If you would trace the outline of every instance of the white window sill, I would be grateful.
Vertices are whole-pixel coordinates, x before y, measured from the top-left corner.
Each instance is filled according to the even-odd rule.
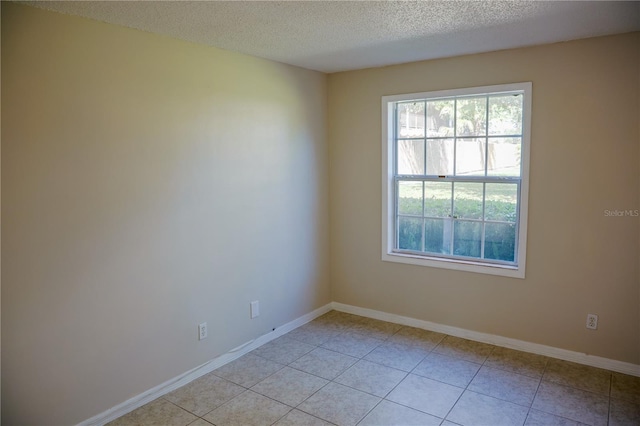
[[[382,260],[391,262],[438,268],[494,275],[524,279],[525,277],[524,265],[516,266],[483,263],[471,261],[431,257],[392,252],[390,253],[383,253]]]

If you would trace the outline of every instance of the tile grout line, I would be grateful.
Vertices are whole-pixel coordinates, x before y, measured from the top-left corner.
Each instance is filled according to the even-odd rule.
[[[393,369],[398,371],[402,371],[406,375],[397,384],[382,397],[365,392],[347,385],[344,385],[354,390],[366,393],[379,398],[381,399],[359,420],[357,424],[359,424],[379,405],[384,401],[397,404],[410,409],[415,410],[415,408],[409,407],[386,399],[387,396],[395,390],[428,355],[437,345],[430,349],[422,358],[409,372],[392,367],[370,360],[366,360],[365,357],[370,354],[385,343],[390,341],[391,337],[397,334],[401,329],[408,326],[400,326],[397,331],[389,335],[384,339],[378,339],[382,342],[373,348],[366,354],[359,358],[359,360],[350,367],[344,370],[342,374],[354,365],[363,360],[385,367]],[[368,337],[373,337],[359,332],[355,330],[350,330],[354,333],[367,336]],[[433,415],[417,410],[427,415]],[[339,374],[336,378],[340,376]]]
[[[537,396],[539,391],[542,384],[543,378],[546,371],[549,363],[549,359],[545,357],[545,365],[539,380],[538,385],[534,394],[532,400],[531,404],[528,410],[527,415],[525,418],[525,424],[530,414],[533,409],[533,405]]]
[[[290,367],[290,364],[294,363],[294,362],[320,347],[321,346],[315,345],[308,345],[312,346],[316,346],[311,350],[290,362],[289,364],[285,364],[283,368],[266,377],[262,380],[255,384],[254,386],[260,383],[270,377],[277,372],[287,367],[291,368],[297,371],[312,375],[312,376],[320,378],[328,381],[324,385],[310,395],[294,407],[293,407],[283,416],[279,419],[275,421],[272,425],[278,422],[283,418],[287,416],[290,412],[296,409],[299,411],[328,423],[332,424],[334,423],[327,421],[329,420],[322,419],[312,414],[297,408],[310,398],[328,385],[331,381],[316,375],[300,370],[293,368],[295,367]],[[282,403],[280,401],[274,400],[274,401]],[[263,395],[264,396],[271,399],[270,397]],[[263,359],[267,359],[264,356]],[[260,356],[259,354],[255,356]],[[288,405],[289,404],[283,404]],[[304,343],[306,342],[301,342]]]
[[[335,382],[335,379],[339,377],[342,374],[361,360],[367,355],[381,345],[384,341],[384,340],[373,348],[366,354],[361,357],[357,357],[352,355],[346,354],[326,348],[322,347],[321,345],[334,338],[351,330],[352,326],[349,326],[344,330],[339,333],[335,336],[328,339],[320,345],[310,345],[315,347],[315,348],[302,355],[289,363],[285,365],[285,366],[293,369],[328,381],[323,386],[314,392],[294,407],[289,411],[290,413],[293,409],[297,409],[305,413],[328,423],[333,423],[323,419],[322,419],[298,408],[301,405],[323,389],[331,383],[341,385],[360,392],[366,393],[370,395],[369,393]],[[322,348],[329,351],[352,357],[358,360],[343,370],[331,380],[327,379],[305,371],[296,369],[297,368],[289,366],[299,359],[318,348]],[[379,397],[380,401],[359,419],[357,423],[359,423],[384,399]],[[353,332],[362,335],[362,334],[352,331]],[[376,397],[378,395],[371,395]],[[283,416],[284,418],[288,413]],[[275,422],[277,423],[280,419]]]
[[[443,337],[430,349],[427,352],[417,364],[409,371],[400,370],[396,369],[396,370],[405,372],[405,377],[388,392],[387,393],[378,404],[384,401],[399,405],[412,410],[418,411],[427,415],[439,418],[441,418],[433,414],[425,412],[421,410],[405,405],[404,404],[386,399],[388,395],[394,391],[408,376],[412,374],[415,376],[439,382],[446,385],[455,386],[451,384],[427,377],[414,373],[415,369],[441,344],[449,335],[443,334]],[[442,419],[441,425],[446,419],[446,414]],[[396,331],[392,336],[398,333]]]
[[[396,332],[392,334],[385,339],[381,341],[382,342],[373,348],[366,354],[359,358],[359,360],[357,361],[351,366],[346,369],[332,380],[333,383],[341,374],[342,374],[362,360],[376,349],[386,342],[389,338],[397,333],[397,331]],[[389,391],[385,396],[385,397],[378,397],[377,395],[372,395],[379,398],[381,399],[370,409],[356,422],[356,426],[362,422],[373,410],[380,405],[382,401],[384,401],[386,396],[387,395],[392,391]],[[363,392],[359,390],[348,386],[349,388]],[[352,332],[359,334],[356,330]],[[397,330],[400,331],[401,328]],[[371,394],[367,393],[367,394],[371,395],[373,394]],[[368,336],[366,337],[370,337],[372,336]],[[346,386],[348,385],[344,385],[342,386]]]
[[[607,406],[608,407],[607,414],[607,425],[609,425],[611,416],[611,410],[612,400],[611,395],[612,389],[613,375],[610,371],[609,374],[609,384],[608,401],[609,399]]]
[[[267,361],[282,365],[282,367],[272,373],[271,373],[249,387],[240,384],[215,374],[215,370],[211,372],[215,376],[241,387],[245,390],[244,391],[228,400],[219,406],[214,408],[203,415],[198,417],[207,422],[208,422],[204,417],[221,407],[229,403],[234,399],[243,394],[249,391],[283,405],[289,408],[289,411],[275,421],[272,425],[276,423],[286,416],[298,406],[294,407],[268,396],[252,390],[253,387],[277,373],[287,367],[288,367],[288,364],[281,364],[280,362],[274,361],[258,354],[254,353],[255,349],[254,350],[244,355],[252,354],[252,355]],[[292,361],[293,362],[315,349],[311,349],[311,350]],[[315,346],[307,343],[305,343],[310,346]],[[298,342],[298,340],[289,338]],[[282,337],[287,336],[285,335],[281,336]]]
[[[357,424],[359,424],[379,405],[384,401],[392,403],[396,403],[385,398],[396,389],[411,373],[426,357],[428,354],[422,358],[422,359],[412,370],[408,372],[371,361],[370,362],[400,371],[402,371],[406,375],[382,397],[380,397],[380,401],[359,420]],[[395,333],[391,334],[385,341],[388,342],[390,338],[397,334],[401,329],[405,327],[405,326],[400,327]],[[411,407],[404,407],[412,409]],[[360,359],[364,361],[364,358]],[[401,404],[397,405],[405,406]],[[424,413],[429,415],[429,413]]]
[[[484,365],[491,354],[495,351],[496,347],[494,347],[491,351],[491,353],[484,359],[482,364],[480,364],[480,367],[469,381],[458,398],[457,398],[455,402],[448,411],[443,420],[443,421],[447,420],[447,418],[451,413],[462,397],[465,393],[465,392],[469,391],[469,387]]]

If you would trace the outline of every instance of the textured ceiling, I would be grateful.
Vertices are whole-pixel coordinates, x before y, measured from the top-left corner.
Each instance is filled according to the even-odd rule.
[[[489,51],[640,30],[640,2],[524,1],[426,1],[207,1],[115,1],[25,2],[34,6],[191,41],[325,72],[332,72]]]

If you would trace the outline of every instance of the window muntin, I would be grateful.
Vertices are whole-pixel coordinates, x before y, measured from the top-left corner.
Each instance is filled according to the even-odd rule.
[[[466,262],[471,264],[507,268],[524,272],[524,252],[526,233],[526,207],[523,214],[522,201],[527,195],[529,109],[531,83],[443,92],[383,97],[383,117],[385,130],[384,151],[386,176],[385,209],[383,228],[384,260],[390,260],[389,255],[404,255],[412,258]]]

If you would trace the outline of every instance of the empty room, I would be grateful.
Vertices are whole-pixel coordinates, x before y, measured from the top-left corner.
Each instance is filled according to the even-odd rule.
[[[2,1],[1,8],[1,419],[3,425],[140,425],[197,426],[256,425],[425,426],[640,425],[640,2],[468,1]]]

